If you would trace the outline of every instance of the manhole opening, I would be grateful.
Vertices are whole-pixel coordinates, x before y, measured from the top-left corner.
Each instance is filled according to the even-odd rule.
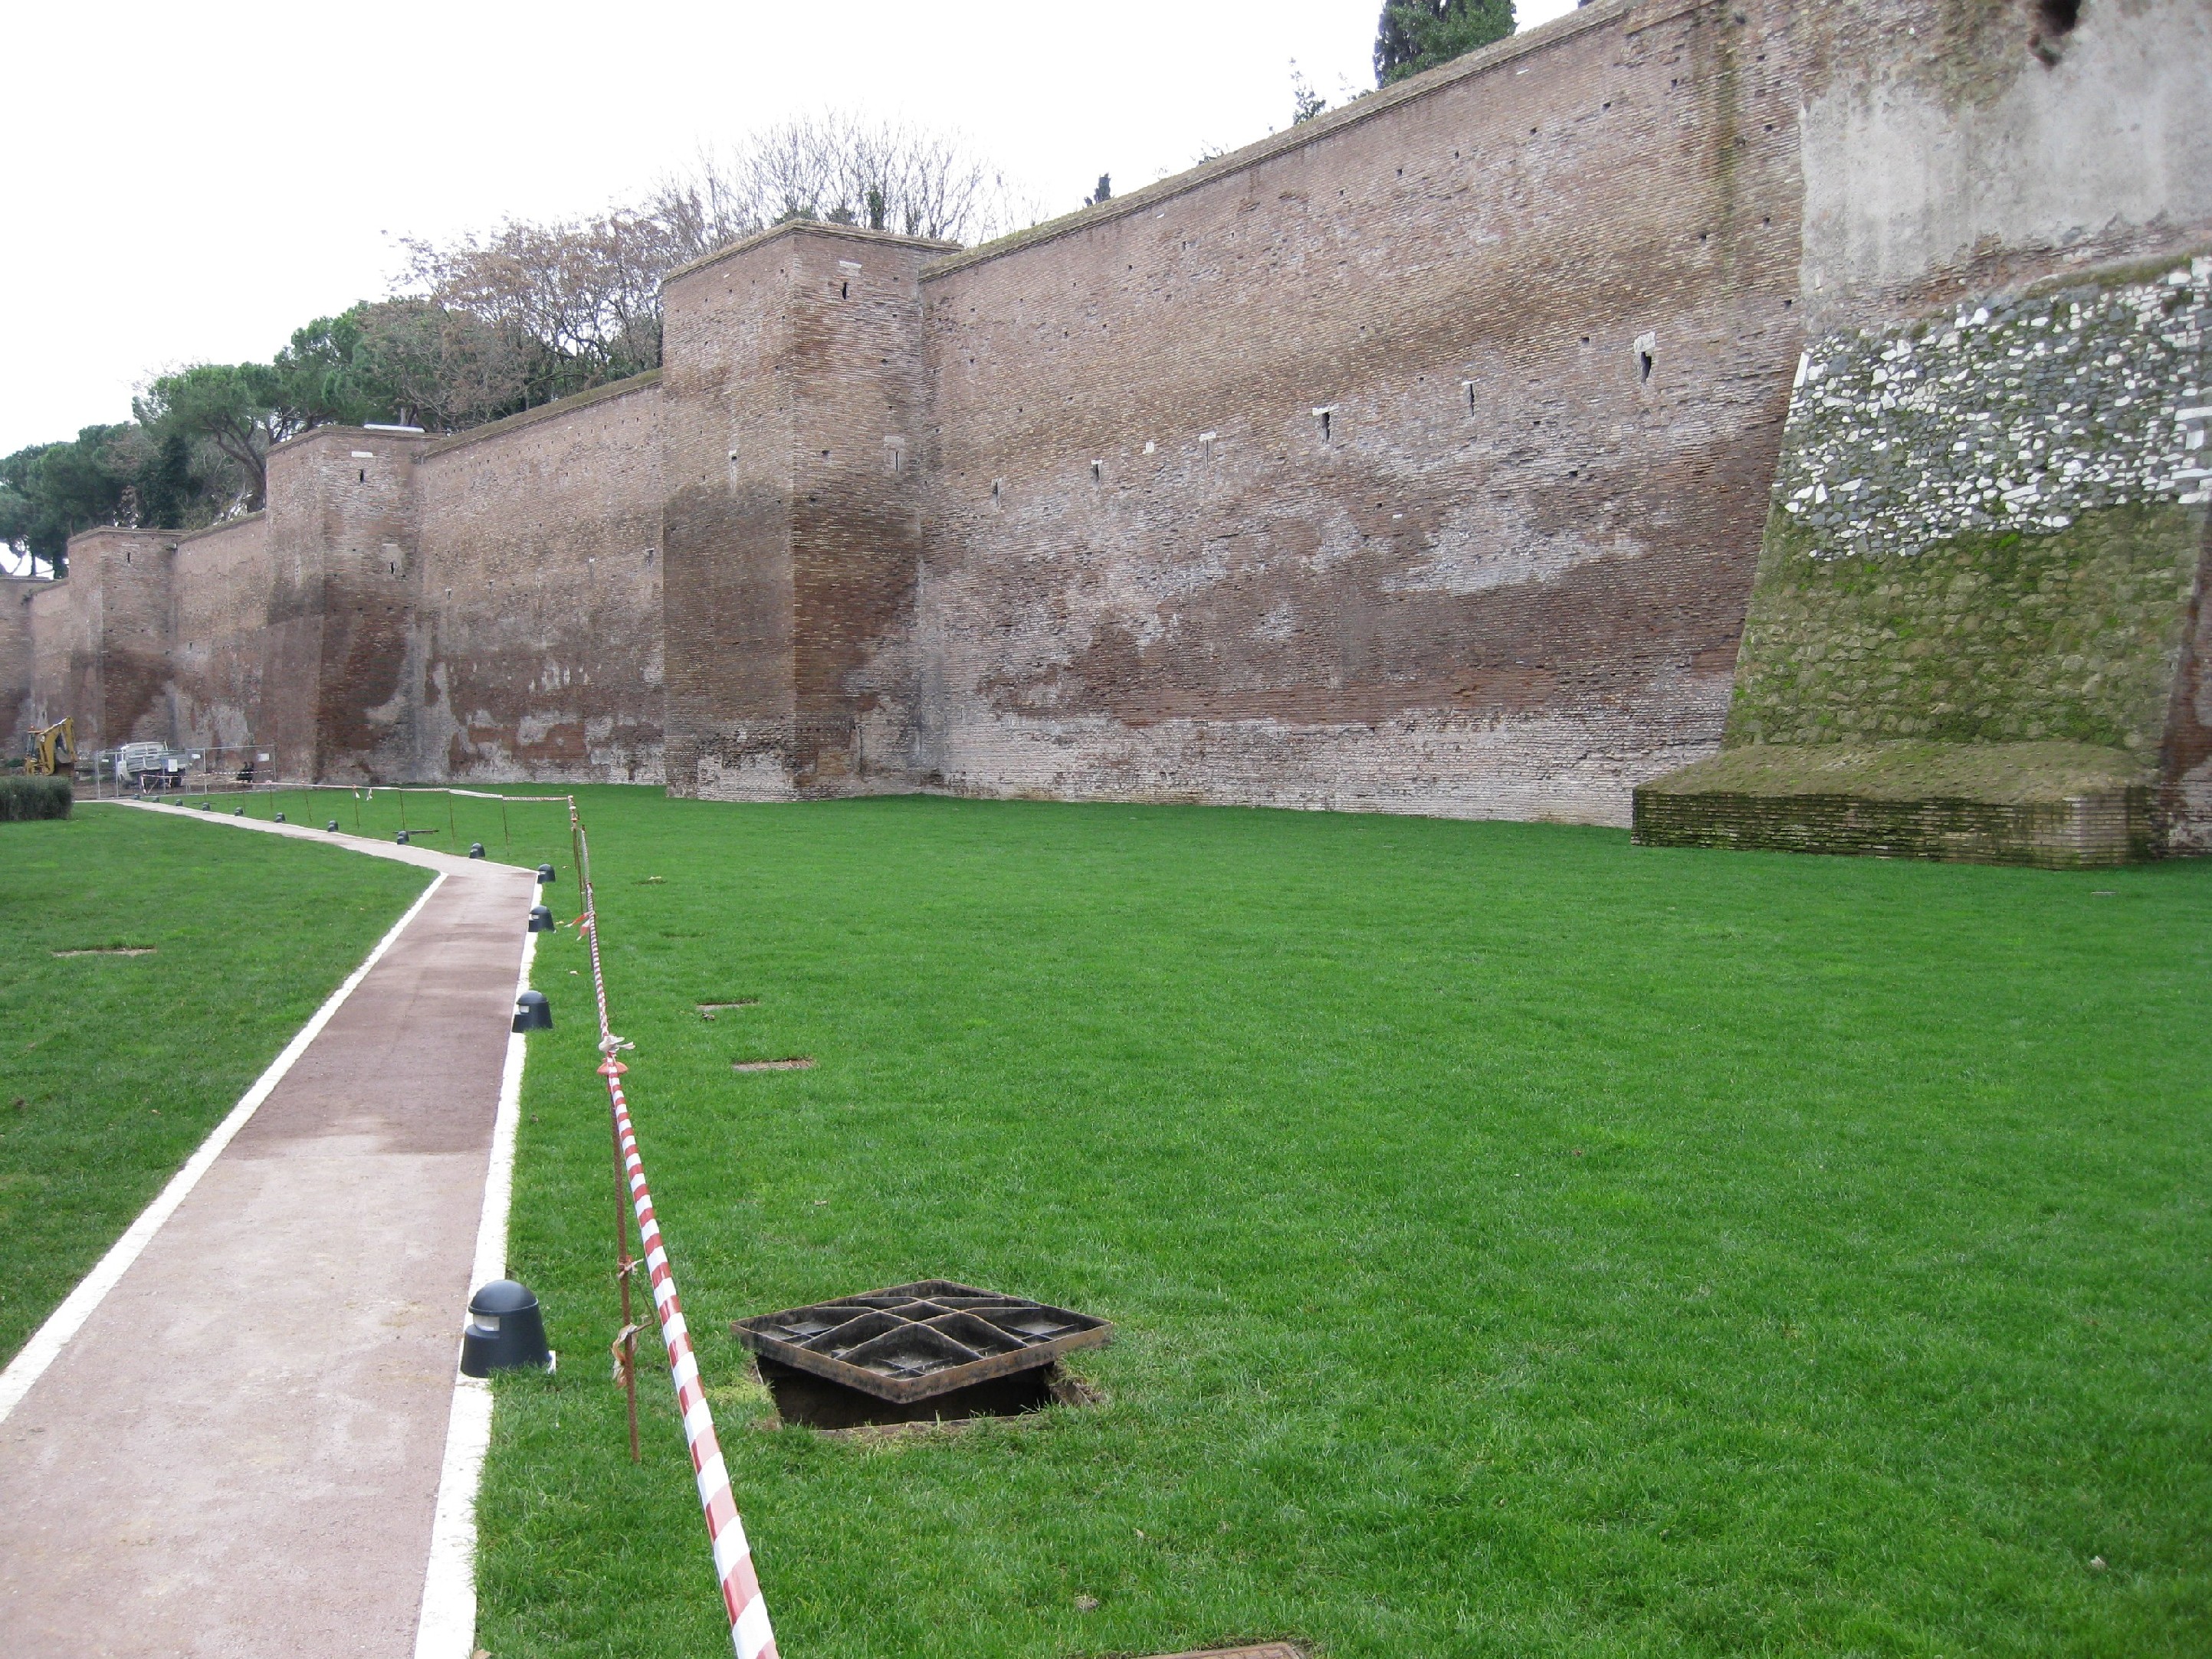
[[[946,1280],[925,1280],[736,1322],[732,1333],[753,1355],[781,1419],[822,1430],[1022,1414],[1056,1403],[1091,1403],[1097,1395],[1060,1364],[1066,1353],[1110,1340],[1109,1322],[1070,1310]]]
[[[811,1056],[797,1056],[787,1058],[733,1061],[731,1068],[737,1073],[757,1073],[813,1069],[817,1062]]]
[[[1090,1384],[1056,1363],[957,1389],[921,1401],[896,1404],[775,1362],[757,1358],[756,1365],[782,1422],[823,1431],[936,1423],[952,1424],[984,1417],[1014,1417],[1038,1411],[1051,1404],[1085,1405],[1096,1403],[1101,1396]]]
[[[719,1001],[702,1001],[695,1004],[696,1010],[703,1018],[711,1021],[720,1013],[724,1012],[757,1006],[758,998],[742,998]]]

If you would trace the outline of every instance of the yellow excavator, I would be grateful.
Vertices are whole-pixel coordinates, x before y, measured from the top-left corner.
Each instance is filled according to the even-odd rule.
[[[65,718],[58,724],[31,732],[27,738],[26,771],[32,775],[51,775],[73,769],[76,760],[73,718]]]

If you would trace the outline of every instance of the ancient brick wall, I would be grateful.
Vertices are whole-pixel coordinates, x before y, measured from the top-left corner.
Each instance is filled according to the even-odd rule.
[[[272,451],[269,462],[269,550],[273,575],[264,706],[276,729],[268,742],[284,775],[338,781],[392,781],[418,776],[417,716],[422,705],[422,652],[417,622],[421,583],[417,463],[422,436],[399,431],[330,427],[315,429]]]
[[[775,370],[789,351],[788,269],[775,259],[787,236],[756,258],[739,247],[672,275],[664,284],[663,447],[664,614],[666,620],[665,772],[674,793],[782,799],[791,792],[787,754],[793,716],[790,526],[798,415]]]
[[[437,443],[398,432],[321,429],[272,455],[268,518],[185,544],[173,602],[176,717],[196,742],[248,734],[292,777],[653,778],[709,797],[767,799],[936,786],[986,794],[1205,800],[1627,823],[1631,787],[1718,750],[1756,574],[1762,595],[1737,702],[1740,736],[2011,741],[2037,732],[2159,755],[2160,812],[2212,843],[2212,624],[2203,598],[2208,507],[2183,489],[2207,396],[2169,283],[2154,320],[2136,303],[2212,238],[2212,10],[2200,0],[2096,0],[2074,11],[2028,0],[1606,1],[1113,203],[969,252],[842,227],[787,225],[669,278],[664,374]],[[135,566],[111,618],[106,552],[33,602],[28,704],[153,723],[164,697]],[[2080,289],[2084,321],[2022,309]],[[2082,495],[2116,466],[2132,483]]]
[[[414,777],[660,782],[663,701],[660,392],[658,375],[645,375],[424,447],[418,473],[422,520],[420,599],[425,665]]]
[[[947,246],[831,225],[785,225],[672,276],[665,287],[664,413],[670,787],[726,799],[912,787],[911,688],[895,665],[890,691],[869,669],[875,646],[902,621],[921,559],[928,409],[918,270]]]
[[[6,753],[12,757],[21,754],[22,735],[28,730],[34,659],[32,610],[33,597],[52,586],[45,579],[0,577],[0,740],[7,744]]]
[[[283,652],[283,631],[270,625],[275,573],[270,559],[268,515],[256,514],[209,531],[179,538],[175,558],[173,659],[177,744],[190,749],[271,753],[287,776],[302,776],[301,757],[270,749],[279,722],[265,697],[272,651]]]
[[[1939,797],[1900,801],[1859,795],[1787,795],[1716,793],[1674,793],[1646,786],[1635,793],[1633,830],[1638,845],[1835,854],[2077,869],[2115,866],[2150,857],[2157,843],[2150,788],[2138,786],[2039,802],[2004,802]]]
[[[172,572],[175,538],[173,532],[105,527],[81,533],[69,543],[68,576],[44,586],[32,596],[33,662],[27,720],[40,726],[73,717],[79,750],[86,754],[132,741],[168,741],[174,726],[169,695]]]
[[[82,732],[90,728],[98,689],[97,612],[89,597],[95,584],[89,579],[73,583],[67,578],[46,584],[29,596],[33,642],[30,684],[22,715],[27,726],[42,728],[64,718],[78,718]]]
[[[1705,752],[1717,741],[1798,340],[1796,92],[1778,8],[1608,6],[1565,21],[1005,249],[947,261],[926,276],[938,434],[929,542],[910,629],[880,653],[876,672],[906,674],[930,772],[975,793],[1210,800],[1626,823],[1632,782]]]

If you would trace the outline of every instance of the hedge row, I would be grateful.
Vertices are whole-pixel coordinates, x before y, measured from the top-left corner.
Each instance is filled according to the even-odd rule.
[[[70,817],[73,802],[72,781],[65,777],[21,777],[0,778],[0,823]]]

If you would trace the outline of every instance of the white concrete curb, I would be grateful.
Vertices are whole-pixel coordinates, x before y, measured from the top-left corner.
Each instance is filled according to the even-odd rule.
[[[473,1577],[476,1538],[475,1504],[490,1436],[494,1401],[489,1382],[456,1373],[415,1646],[416,1659],[468,1659],[475,1651],[477,1598]],[[507,1236],[521,1085],[526,1051],[525,1036],[513,1032],[505,1055],[471,1283],[473,1290],[506,1274]],[[538,934],[526,933],[516,992],[528,988]],[[530,894],[534,905],[541,890],[533,883]]]

